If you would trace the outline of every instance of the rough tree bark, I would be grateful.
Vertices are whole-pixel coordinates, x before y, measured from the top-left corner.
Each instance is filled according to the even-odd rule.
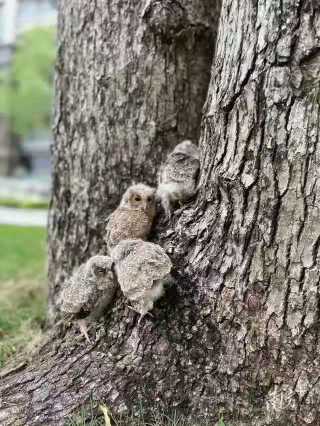
[[[223,8],[212,79],[203,122],[202,143],[203,160],[197,213],[179,223],[183,246],[173,245],[175,254],[182,259],[188,254],[188,263],[184,265],[199,294],[196,299],[200,305],[208,303],[211,307],[208,316],[216,328],[220,339],[211,373],[204,378],[200,406],[222,407],[235,418],[226,424],[319,425],[320,380],[319,367],[320,216],[319,212],[320,192],[319,169],[320,163],[319,124],[320,75],[320,3],[310,0],[277,2],[273,0],[256,1],[248,0],[241,2],[225,0]]]
[[[202,108],[207,94],[220,8],[220,0],[208,0],[152,1],[96,0],[67,1],[60,0],[59,7],[58,53],[53,158],[53,185],[49,231],[49,279],[51,284],[47,317],[49,323],[53,322],[57,298],[61,285],[74,266],[87,259],[92,254],[102,250],[103,221],[118,204],[121,195],[128,186],[142,181],[154,186],[159,165],[174,145],[186,138],[198,141]]]
[[[54,342],[49,339],[39,352],[15,367],[21,372],[8,372],[0,387],[1,406],[0,419],[5,426],[13,424],[19,416],[22,425],[60,425],[64,414],[86,400],[91,395],[98,396],[114,409],[133,409],[140,404],[147,409],[150,402],[166,407],[173,407],[194,419],[214,422],[222,410],[228,426],[320,425],[319,320],[320,217],[319,212],[320,185],[317,173],[320,165],[319,116],[320,13],[318,4],[310,0],[281,2],[275,0],[243,1],[225,0],[212,79],[204,116],[201,143],[203,155],[199,197],[195,206],[185,209],[176,215],[170,228],[159,230],[159,241],[172,257],[176,282],[156,306],[153,319],[148,318],[138,332],[136,318],[119,295],[105,319],[105,335],[92,346],[71,340],[72,334]]]

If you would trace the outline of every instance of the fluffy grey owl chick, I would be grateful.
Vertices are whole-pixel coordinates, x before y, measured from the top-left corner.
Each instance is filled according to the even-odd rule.
[[[89,259],[86,263],[82,264],[71,278],[61,294],[61,308],[66,318],[77,321],[81,332],[86,338],[90,343],[87,324],[99,320],[103,315],[105,308],[111,303],[116,291],[118,284],[115,275],[112,270],[113,262],[109,256],[95,255]]]
[[[161,203],[165,211],[166,217],[169,220],[171,216],[171,209],[176,202],[183,203],[187,201],[195,194],[196,188],[196,181],[200,166],[199,151],[198,147],[190,141],[186,140],[176,146],[172,153],[170,153],[160,173],[159,186],[157,192],[157,197],[161,199]]]
[[[143,184],[138,184],[130,187],[125,193],[118,208],[109,216],[106,230],[105,241],[106,241],[109,253],[111,253],[112,249],[122,240],[133,238],[138,238],[144,240],[148,238],[156,212],[155,203],[155,189]]]
[[[120,286],[123,293],[133,304],[133,309],[140,313],[139,323],[144,316],[152,309],[155,301],[160,298],[163,293],[163,280],[170,272],[172,265],[171,260],[160,246],[155,244],[137,239],[129,239],[120,242],[113,251],[112,256],[115,263],[115,268]]]

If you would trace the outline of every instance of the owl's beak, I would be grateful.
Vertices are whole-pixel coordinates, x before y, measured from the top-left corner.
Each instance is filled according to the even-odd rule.
[[[146,201],[143,205],[143,209],[146,213],[147,207],[147,203]]]

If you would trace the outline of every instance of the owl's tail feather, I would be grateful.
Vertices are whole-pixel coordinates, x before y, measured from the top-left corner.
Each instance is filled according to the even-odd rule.
[[[156,193],[156,197],[161,201],[161,204],[165,212],[166,219],[170,221],[172,213],[171,208],[174,190],[173,186],[169,184],[160,184],[158,188]]]

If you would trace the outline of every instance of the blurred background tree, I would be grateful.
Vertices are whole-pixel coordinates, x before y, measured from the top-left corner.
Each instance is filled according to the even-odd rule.
[[[49,193],[50,160],[49,149],[51,140],[50,123],[53,77],[52,79],[55,50],[55,30],[57,23],[57,13],[55,3],[49,0],[0,0],[0,148],[0,198],[20,192],[22,197],[29,197],[31,191],[19,191],[23,187],[21,180],[43,180],[47,181],[45,191]],[[15,185],[15,190],[9,192],[2,189],[14,184],[14,179],[20,180]],[[9,182],[2,179],[13,178]],[[35,187],[31,192],[39,192]]]
[[[12,60],[9,72],[2,73],[0,83],[0,111],[10,117],[12,121],[13,130],[18,134],[25,136],[31,129],[46,129],[50,127],[53,92],[53,65],[55,57],[55,28],[51,27],[38,27],[22,33],[17,40],[17,45]]]
[[[55,37],[57,21],[56,3],[51,0],[0,0],[0,306],[0,365],[18,350],[24,347],[40,332],[46,296],[45,261],[46,221],[50,182],[51,106],[53,91],[53,71],[55,52]]]

